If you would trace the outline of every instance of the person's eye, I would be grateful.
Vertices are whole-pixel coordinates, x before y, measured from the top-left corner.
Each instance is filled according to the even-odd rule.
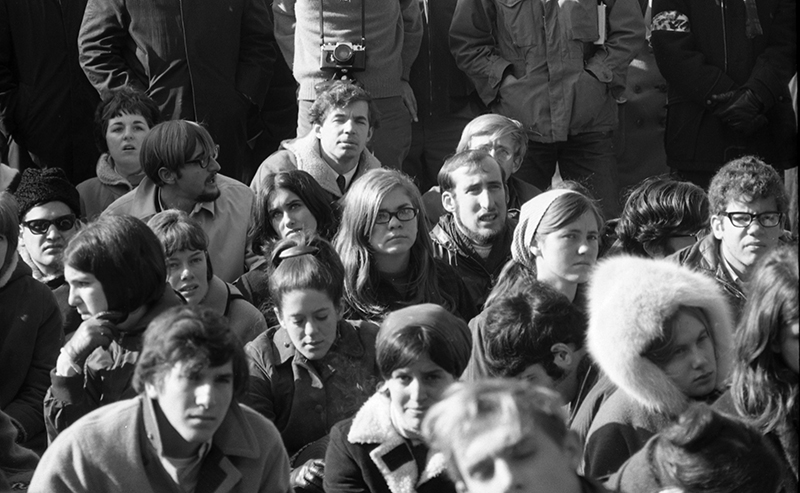
[[[598,241],[599,239],[599,234],[595,233],[591,233],[587,235],[587,239],[590,241]]]
[[[281,219],[283,213],[280,211],[276,210],[269,213],[270,220],[272,221],[276,221]]]
[[[493,477],[494,472],[494,468],[492,462],[486,461],[476,466],[469,471],[469,476],[475,480],[483,482],[489,480]]]
[[[328,320],[329,316],[328,312],[323,314],[319,314],[315,316],[315,319],[322,322]]]
[[[200,257],[196,257],[191,260],[191,262],[193,265],[197,265],[203,262],[204,262],[205,259]]]

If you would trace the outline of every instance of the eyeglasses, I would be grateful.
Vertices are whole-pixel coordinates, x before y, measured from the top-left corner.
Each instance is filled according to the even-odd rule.
[[[415,218],[418,213],[417,209],[410,207],[403,207],[394,212],[384,211],[379,211],[376,216],[375,221],[376,224],[386,224],[391,221],[392,217],[396,217],[399,221],[406,222]]]
[[[215,160],[217,159],[219,152],[219,145],[215,145],[210,155],[203,156],[195,159],[189,160],[185,162],[186,165],[195,164],[199,166],[204,169],[208,167],[212,159]]]
[[[37,219],[29,221],[23,221],[22,224],[30,230],[33,234],[38,235],[46,234],[49,230],[51,225],[55,226],[57,230],[62,232],[70,230],[75,226],[77,219],[74,214],[67,215],[58,217],[51,220],[47,219]]]
[[[745,212],[723,212],[720,214],[728,217],[733,226],[740,228],[745,228],[751,225],[753,219],[756,219],[760,225],[766,228],[777,226],[780,222],[782,217],[782,212],[765,212],[756,214]]]

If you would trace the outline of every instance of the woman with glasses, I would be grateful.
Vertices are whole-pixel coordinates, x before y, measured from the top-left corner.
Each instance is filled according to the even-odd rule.
[[[463,282],[451,267],[434,258],[430,239],[426,232],[421,197],[416,187],[405,174],[392,169],[379,169],[370,171],[356,181],[344,197],[340,228],[333,242],[345,266],[345,298],[346,308],[352,317],[380,321],[388,311],[420,303],[437,303],[467,321],[475,314],[473,304]]]

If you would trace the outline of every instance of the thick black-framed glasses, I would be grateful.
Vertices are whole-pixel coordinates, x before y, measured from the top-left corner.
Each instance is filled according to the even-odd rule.
[[[219,152],[219,145],[215,145],[210,155],[208,155],[194,159],[186,161],[185,163],[186,165],[195,164],[199,166],[204,169],[208,167],[212,159],[216,160],[218,156]]]
[[[62,232],[67,231],[73,228],[77,221],[75,214],[70,214],[51,219],[36,219],[28,221],[23,221],[22,225],[28,228],[33,234],[38,235],[46,234],[49,230],[51,225],[55,226],[57,230]]]
[[[755,218],[760,225],[767,228],[777,226],[780,224],[782,217],[782,212],[770,211],[757,214],[746,212],[728,211],[730,212],[722,212],[721,215],[727,216],[733,226],[740,228],[747,228]]]
[[[376,214],[375,223],[378,224],[386,224],[391,221],[392,217],[396,217],[399,221],[406,222],[415,218],[418,213],[417,209],[410,207],[403,207],[394,212],[384,211],[380,211]]]

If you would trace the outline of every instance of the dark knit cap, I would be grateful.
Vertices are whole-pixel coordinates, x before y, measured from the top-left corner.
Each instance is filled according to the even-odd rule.
[[[470,330],[465,322],[442,307],[434,304],[421,304],[407,307],[390,313],[382,323],[376,339],[376,347],[382,347],[382,342],[392,336],[397,331],[411,326],[427,327],[437,334],[440,340],[446,341],[447,348],[440,348],[449,352],[454,368],[447,370],[457,377],[461,375],[469,362],[472,346],[472,339]]]
[[[76,216],[80,216],[80,197],[76,188],[71,184],[63,170],[59,168],[49,168],[43,169],[29,168],[23,171],[20,182],[15,192],[15,196],[19,205],[19,217],[21,221],[29,210],[33,207],[54,201],[64,202],[73,212]]]

